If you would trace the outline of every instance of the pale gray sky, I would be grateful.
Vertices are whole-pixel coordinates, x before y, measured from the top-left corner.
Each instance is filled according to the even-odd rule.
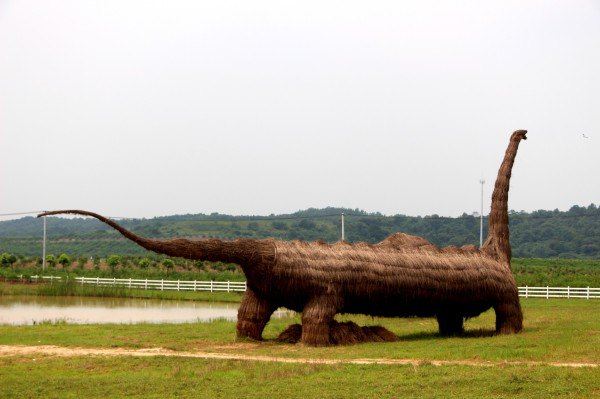
[[[518,128],[529,129],[529,140],[521,146],[511,190],[510,207],[517,210],[552,209],[600,201],[600,1],[326,1],[319,1],[75,0],[1,0],[0,15],[0,213],[43,209],[82,208],[120,216],[148,216],[215,211],[236,214],[270,214],[328,205],[354,207],[386,213],[457,215],[479,209],[479,177],[493,181],[510,133]]]

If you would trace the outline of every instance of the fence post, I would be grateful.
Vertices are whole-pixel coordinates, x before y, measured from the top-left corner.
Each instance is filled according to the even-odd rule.
[[[96,281],[97,287],[99,284],[99,276],[98,278],[97,276]],[[82,279],[82,283],[83,285],[83,281]]]
[[[213,292],[213,282],[211,279],[210,284],[210,292]]]
[[[113,287],[116,287],[116,277],[113,277]]]
[[[570,286],[568,286],[567,289],[567,298],[570,298]]]
[[[590,297],[590,288],[588,285],[586,293],[586,299],[588,299],[589,301]]]
[[[547,286],[546,289],[546,299],[549,299],[549,286]]]
[[[165,290],[164,289],[164,279],[161,279],[161,291]]]
[[[227,292],[230,292],[230,281],[227,281]]]
[[[528,285],[526,285],[525,288],[525,298],[528,298]]]
[[[197,289],[196,288],[197,284],[195,279],[194,282],[194,286],[193,284],[194,289],[194,293]]]
[[[177,283],[177,291],[180,291],[180,281],[178,278]]]
[[[145,284],[144,289],[147,290],[148,283],[148,279],[146,277],[145,282]]]
[[[247,281],[244,281],[244,292],[247,291]]]

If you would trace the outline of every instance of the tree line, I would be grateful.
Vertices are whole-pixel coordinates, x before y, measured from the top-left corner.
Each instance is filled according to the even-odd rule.
[[[335,243],[340,237],[340,214],[345,213],[346,239],[351,242],[361,241],[375,243],[396,232],[403,232],[424,237],[438,246],[479,244],[479,215],[463,213],[460,217],[385,215],[378,213],[369,213],[356,209],[330,208],[313,208],[286,215],[254,216],[236,216],[217,214],[178,215],[148,219],[127,219],[118,221],[125,227],[143,236],[159,238],[174,237],[210,237],[230,239],[239,237],[260,238],[273,237],[281,239],[322,240]],[[511,242],[514,257],[531,258],[600,258],[600,209],[594,204],[585,207],[575,205],[567,211],[552,211],[540,210],[532,212],[510,211]],[[48,231],[48,253],[66,253],[78,256],[106,257],[112,254],[129,255],[146,255],[146,251],[121,237],[116,231],[93,219],[52,217],[47,219]],[[0,223],[0,251],[23,256],[39,256],[41,249],[41,220],[30,217]],[[485,217],[484,226],[488,223]]]

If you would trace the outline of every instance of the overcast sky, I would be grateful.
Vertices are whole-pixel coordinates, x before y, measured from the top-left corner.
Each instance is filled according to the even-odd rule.
[[[486,209],[495,176],[510,134],[515,129],[529,129],[529,140],[522,143],[513,174],[510,209],[567,209],[574,204],[600,203],[600,1],[326,1],[319,1],[75,0],[0,0],[0,213],[46,209],[81,208],[118,216],[145,217],[181,213],[267,214],[289,212],[309,207],[342,206],[386,213],[457,215],[479,209],[479,178],[486,178]]]

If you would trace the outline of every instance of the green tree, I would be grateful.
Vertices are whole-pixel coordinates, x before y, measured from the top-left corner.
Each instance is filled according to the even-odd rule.
[[[302,229],[311,230],[316,228],[317,226],[315,222],[311,220],[305,219],[304,219],[299,222],[298,222],[297,226]]]
[[[57,262],[63,266],[64,267],[66,267],[70,265],[71,264],[71,260],[69,256],[67,254],[63,253],[57,258]]]
[[[46,264],[50,267],[54,267],[56,264],[56,259],[54,255],[50,254],[46,256]]]
[[[277,230],[286,230],[287,228],[287,224],[283,222],[279,221],[275,221],[273,222],[272,223],[272,227]]]

